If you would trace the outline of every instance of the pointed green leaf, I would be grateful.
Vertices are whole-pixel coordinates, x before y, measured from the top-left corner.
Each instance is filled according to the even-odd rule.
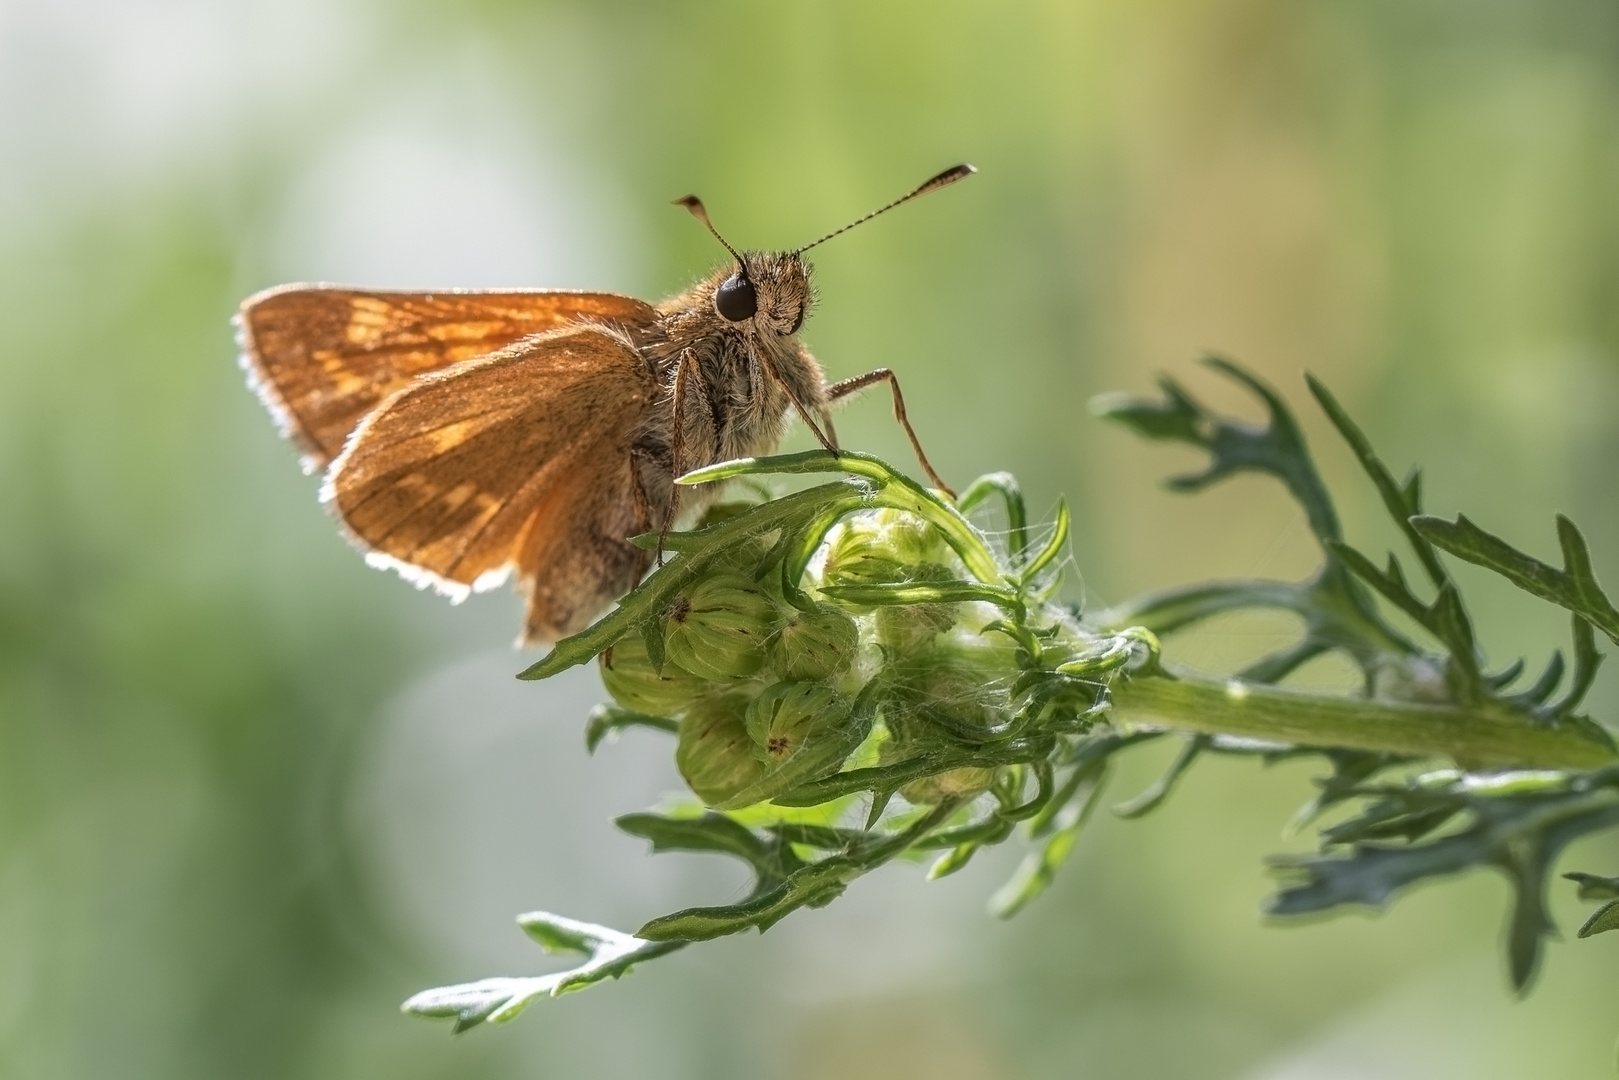
[[[1028,547],[1027,512],[1021,487],[1013,474],[1006,472],[996,472],[979,477],[963,491],[956,504],[964,515],[993,493],[1001,495],[1008,523],[1008,530],[1011,540],[1011,553],[1015,564],[1021,561]]]
[[[588,716],[585,737],[587,752],[593,753],[605,739],[619,731],[631,727],[649,728],[672,734],[678,731],[678,722],[668,718],[648,715],[605,704],[596,706]]]
[[[729,855],[749,863],[762,878],[779,878],[796,869],[800,861],[783,845],[768,841],[722,814],[710,812],[696,818],[676,818],[645,812],[623,815],[615,820],[615,825],[627,834],[651,841],[654,853],[674,851],[719,853]]]
[[[961,843],[948,851],[933,863],[927,874],[927,880],[934,881],[954,873],[965,867],[981,845],[977,842]]]
[[[1041,550],[1028,562],[1019,575],[1019,582],[1026,586],[1034,580],[1036,576],[1062,554],[1068,542],[1071,529],[1071,516],[1066,500],[1059,499],[1057,505],[1051,533]]]
[[[1116,816],[1127,819],[1132,819],[1144,816],[1162,804],[1171,792],[1175,784],[1212,742],[1212,735],[1198,734],[1186,738],[1176,758],[1160,777],[1134,798],[1116,805],[1112,809]]]
[[[984,601],[1009,609],[1016,609],[1022,603],[1015,591],[1005,587],[964,580],[822,586],[821,593],[831,600],[867,607],[916,604]]]
[[[1605,904],[1592,914],[1577,932],[1577,937],[1586,938],[1596,934],[1619,928],[1619,898]]]
[[[1360,464],[1377,489],[1385,507],[1403,533],[1435,586],[1442,586],[1449,581],[1448,575],[1427,542],[1412,527],[1408,519],[1420,512],[1420,479],[1414,472],[1404,487],[1397,483],[1392,474],[1373,450],[1368,439],[1326,387],[1312,375],[1306,375],[1307,385],[1339,433],[1350,446]]]
[[[1559,514],[1557,524],[1566,567],[1561,571],[1524,553],[1477,526],[1463,514],[1453,522],[1420,514],[1412,519],[1412,527],[1438,547],[1455,556],[1497,572],[1522,589],[1584,617],[1619,644],[1619,614],[1594,577],[1584,539],[1571,521]]]

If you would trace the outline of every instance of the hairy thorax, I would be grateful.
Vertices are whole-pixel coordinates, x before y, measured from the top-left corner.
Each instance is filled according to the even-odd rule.
[[[673,476],[722,460],[768,453],[778,444],[794,400],[814,413],[825,409],[824,375],[818,363],[798,339],[796,332],[808,311],[812,296],[804,264],[795,256],[749,252],[744,257],[748,275],[757,292],[758,310],[753,318],[731,322],[716,310],[714,294],[735,268],[725,266],[685,292],[658,305],[659,321],[640,335],[639,346],[653,364],[659,389],[657,398],[646,409],[634,442],[638,468],[648,495],[666,491]]]

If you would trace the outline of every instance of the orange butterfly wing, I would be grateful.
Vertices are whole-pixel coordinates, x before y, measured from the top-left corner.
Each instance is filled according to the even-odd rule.
[[[649,528],[637,493],[630,439],[643,412],[656,396],[657,384],[650,366],[623,335],[606,327],[582,325],[522,340],[499,351],[416,379],[368,414],[329,471],[322,498],[332,504],[374,565],[392,566],[409,579],[459,597],[497,584],[513,566],[528,602],[524,641],[549,641],[577,630],[639,579],[648,557],[626,539]]]
[[[287,285],[258,293],[244,301],[237,317],[242,363],[251,384],[284,430],[303,449],[306,472],[325,467],[339,452],[362,418],[390,395],[422,375],[504,347],[526,336],[563,327],[581,319],[638,327],[653,322],[657,312],[644,302],[615,294],[589,292],[446,290],[435,292],[369,291],[326,285]]]

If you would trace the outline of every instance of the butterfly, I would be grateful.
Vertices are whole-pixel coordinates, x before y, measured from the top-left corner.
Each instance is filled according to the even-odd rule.
[[[579,630],[644,576],[652,555],[629,539],[670,525],[680,505],[674,478],[715,462],[770,452],[793,411],[828,450],[837,451],[831,403],[881,381],[890,385],[896,414],[932,483],[947,491],[910,428],[897,380],[886,368],[832,384],[797,336],[814,300],[803,252],[914,197],[955,182],[976,171],[964,163],[938,174],[905,195],[806,246],[789,252],[737,251],[717,232],[695,195],[678,200],[713,233],[733,259],[688,289],[655,305],[613,293],[549,290],[382,291],[323,284],[291,284],[262,291],[244,301],[236,318],[241,363],[250,385],[303,456],[305,472],[324,472],[321,496],[370,563],[459,600],[514,578],[527,602],[521,644],[550,642]]]

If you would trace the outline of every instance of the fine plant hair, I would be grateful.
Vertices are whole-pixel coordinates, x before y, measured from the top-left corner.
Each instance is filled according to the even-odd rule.
[[[1061,502],[1049,523],[1030,524],[1017,480],[1005,472],[980,477],[953,502],[864,453],[818,451],[717,464],[681,478],[688,485],[767,476],[829,479],[778,495],[715,504],[696,529],[662,538],[671,558],[607,615],[519,675],[536,680],[597,659],[612,697],[587,718],[586,747],[592,752],[630,728],[675,737],[674,759],[694,792],[686,810],[626,814],[615,823],[659,852],[718,852],[744,862],[755,882],[743,900],[661,914],[630,933],[535,910],[517,921],[546,951],[581,954],[578,966],[543,976],[499,977],[423,991],[403,1004],[407,1013],[452,1020],[456,1031],[513,1018],[535,999],[584,988],[690,944],[774,924],[797,909],[832,904],[854,879],[902,856],[927,855],[931,880],[959,871],[981,848],[1014,841],[1028,848],[1023,863],[989,901],[992,913],[1009,918],[1047,889],[1107,793],[1116,757],[1149,742],[1179,743],[1172,765],[1153,783],[1110,804],[1115,816],[1137,819],[1164,804],[1186,772],[1209,755],[1316,761],[1322,770],[1291,824],[1317,827],[1317,852],[1269,860],[1280,882],[1266,909],[1279,918],[1385,905],[1417,883],[1490,867],[1511,884],[1505,963],[1512,988],[1528,989],[1553,928],[1545,900],[1560,853],[1574,839],[1619,825],[1619,752],[1608,730],[1581,709],[1603,659],[1597,636],[1619,643],[1619,613],[1598,583],[1580,529],[1559,515],[1560,568],[1516,549],[1462,515],[1451,521],[1423,514],[1421,472],[1397,479],[1329,391],[1312,377],[1307,387],[1376,490],[1406,548],[1379,561],[1350,542],[1290,409],[1276,392],[1231,361],[1208,362],[1255,397],[1267,415],[1258,427],[1215,414],[1167,377],[1157,399],[1104,396],[1092,410],[1146,438],[1188,443],[1209,455],[1204,471],[1169,480],[1171,490],[1192,493],[1244,472],[1270,476],[1301,506],[1322,560],[1304,581],[1234,580],[1175,587],[1086,614],[1059,601],[1071,515]],[[1569,614],[1570,649],[1492,669],[1452,569],[1452,559],[1479,565]],[[1175,663],[1174,635],[1231,612],[1288,611],[1303,623],[1295,640],[1229,674],[1205,675]],[[1564,873],[1595,907],[1579,938],[1619,927],[1619,876]],[[1334,654],[1359,673],[1354,689],[1335,693],[1283,685],[1303,665]]]

